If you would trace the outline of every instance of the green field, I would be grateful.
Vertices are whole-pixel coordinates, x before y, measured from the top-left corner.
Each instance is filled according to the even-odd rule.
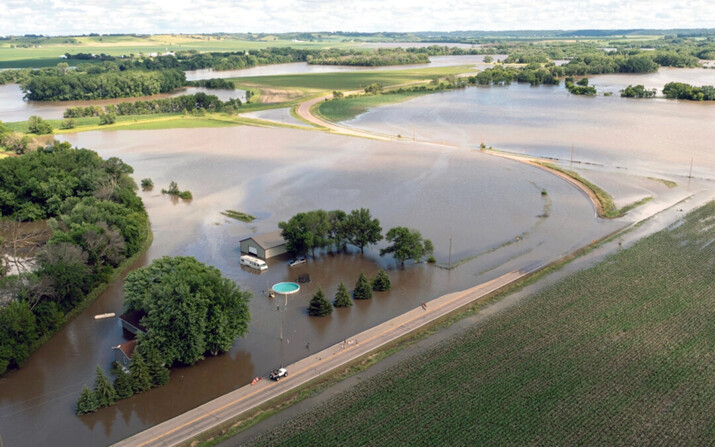
[[[418,445],[441,446],[491,445],[510,446],[539,445],[559,446],[712,445],[715,438],[715,233],[715,201],[685,217],[683,222],[642,240],[592,268],[573,275],[479,325],[354,387],[254,440],[250,445],[313,446]]]
[[[372,83],[379,83],[385,86],[404,84],[427,80],[432,80],[454,75],[474,71],[472,66],[451,66],[449,67],[421,68],[389,71],[365,71],[284,75],[234,78],[229,79],[235,82],[238,88],[244,88],[241,86],[252,86],[289,89],[307,89],[319,91],[346,90],[353,90],[360,89]]]
[[[357,45],[334,41],[310,42],[294,42],[290,40],[272,39],[268,37],[263,40],[254,41],[225,38],[220,39],[211,36],[165,35],[154,35],[143,37],[125,36],[79,37],[74,38],[79,42],[70,44],[64,42],[68,38],[55,38],[50,41],[39,46],[30,48],[11,48],[9,42],[0,42],[0,68],[15,68],[53,66],[62,61],[58,56],[68,53],[103,53],[115,56],[144,53],[197,50],[201,52],[218,51],[242,51],[272,47],[310,48],[314,49],[355,46]]]
[[[373,107],[401,102],[429,93],[433,93],[435,91],[426,91],[424,92],[411,92],[396,94],[390,94],[363,96],[358,96],[350,98],[323,102],[319,104],[316,111],[319,116],[329,121],[338,122],[351,119]]]

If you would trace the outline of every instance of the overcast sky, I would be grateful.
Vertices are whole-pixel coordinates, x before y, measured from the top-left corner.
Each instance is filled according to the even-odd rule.
[[[228,32],[347,31],[435,31],[468,30],[662,28],[715,28],[715,0],[395,0],[0,0],[0,35],[45,34],[58,35],[92,33],[195,33]]]

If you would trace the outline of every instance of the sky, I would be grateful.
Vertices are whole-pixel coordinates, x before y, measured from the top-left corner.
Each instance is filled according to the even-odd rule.
[[[275,33],[297,31],[354,31],[365,32],[388,31],[405,32],[416,31],[494,30],[562,29],[715,28],[715,0],[404,0],[0,0],[0,35],[17,35],[30,34],[61,35],[95,33],[142,33],[149,34],[172,33],[257,32]]]

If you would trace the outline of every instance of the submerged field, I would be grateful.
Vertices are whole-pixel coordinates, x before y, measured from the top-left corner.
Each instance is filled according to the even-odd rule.
[[[319,104],[316,111],[318,115],[330,121],[336,122],[348,120],[368,111],[370,108],[409,100],[417,96],[435,92],[433,91],[425,91],[423,92],[411,92],[390,94],[374,95],[362,95],[339,100],[326,101]]]
[[[492,445],[711,445],[715,430],[713,419],[715,396],[715,201],[685,217],[682,223],[645,239],[591,269],[576,274],[472,330],[365,382],[254,441],[251,445]]]

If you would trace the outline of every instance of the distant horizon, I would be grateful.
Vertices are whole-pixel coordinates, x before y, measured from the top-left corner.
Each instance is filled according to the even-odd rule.
[[[715,32],[715,27],[677,27],[674,28],[572,28],[514,29],[495,30],[479,29],[464,29],[444,31],[432,30],[392,31],[393,30],[370,31],[338,30],[302,30],[277,32],[269,31],[237,31],[233,32],[225,31],[197,32],[159,32],[151,33],[122,31],[104,32],[90,32],[65,34],[33,33],[0,35],[0,38],[39,37],[83,37],[106,36],[144,36],[167,35],[179,35],[183,36],[196,35],[261,35],[312,34],[326,34],[345,35],[356,34],[368,36],[378,34],[400,34],[404,35],[417,34],[428,34],[433,33],[437,36],[442,35],[464,33],[481,33],[485,34],[496,33],[500,34],[532,32],[538,35],[539,31],[551,33],[558,32],[570,33],[583,32],[603,32],[610,31],[614,34],[606,34],[602,36],[609,37],[622,34],[631,34],[635,32],[671,32],[688,31]],[[574,34],[580,36],[592,37],[592,36]]]
[[[715,2],[704,0],[584,0],[578,2],[559,0],[538,4],[531,0],[510,0],[504,3],[485,0],[446,0],[437,3],[430,0],[354,0],[348,4],[337,0],[252,0],[248,1],[200,0],[138,0],[122,3],[105,0],[6,0],[0,4],[0,33],[6,36],[22,36],[28,34],[62,36],[90,34],[180,34],[313,32],[299,30],[355,30],[347,32],[419,32],[411,30],[422,29],[426,32],[445,33],[449,30],[482,30],[486,32],[563,30],[702,29],[715,29]]]

